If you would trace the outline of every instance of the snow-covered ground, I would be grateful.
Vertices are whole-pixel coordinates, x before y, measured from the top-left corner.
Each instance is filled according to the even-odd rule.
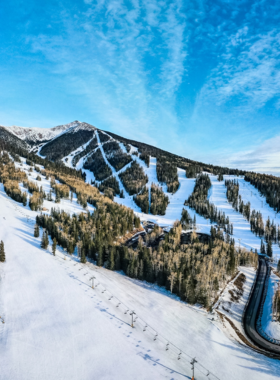
[[[142,221],[149,220],[164,226],[171,226],[176,220],[180,220],[183,207],[187,209],[192,218],[196,215],[197,230],[208,234],[211,226],[209,221],[199,215],[193,210],[188,207],[184,206],[184,202],[194,190],[195,179],[186,179],[185,170],[177,168],[180,186],[177,192],[173,194],[167,192],[167,186],[158,182],[156,170],[156,158],[150,156],[150,164],[147,169],[145,163],[136,156],[132,155],[132,157],[143,169],[149,180],[146,186],[150,189],[152,183],[161,186],[164,192],[169,197],[169,203],[167,207],[166,214],[163,216],[147,214],[142,213],[140,209],[133,201],[133,197],[128,195],[115,169],[111,166],[106,157],[99,139],[98,133],[96,130],[99,146],[106,162],[111,168],[114,175],[118,181],[121,189],[123,189],[125,198],[114,197],[114,201],[131,208],[140,217]],[[224,211],[229,218],[234,227],[234,232],[233,236],[237,244],[249,249],[253,248],[259,251],[261,239],[253,234],[250,229],[250,224],[241,214],[235,211],[227,200],[226,195],[226,189],[224,181],[219,182],[216,176],[210,175],[212,186],[209,193],[209,200],[215,204],[219,210]],[[239,181],[240,187],[240,193],[244,202],[250,201],[252,209],[262,212],[264,222],[269,218],[280,224],[280,215],[276,216],[274,211],[256,189],[241,177],[229,175],[225,175],[224,180],[228,179],[232,180],[235,179]],[[275,262],[280,258],[280,249],[277,244],[273,244],[273,251]],[[95,178],[92,172],[83,169],[87,175],[87,183]],[[77,169],[82,168],[84,157],[77,163]],[[66,165],[72,167],[70,155]],[[132,164],[130,163],[120,170],[120,173]],[[131,152],[139,150],[135,147],[131,146]],[[122,150],[126,152],[124,145],[119,143]]]
[[[273,299],[275,292],[278,287],[278,283],[280,282],[279,276],[278,278],[272,271],[271,274],[269,281],[268,289],[263,311],[262,322],[263,330],[272,338],[280,340],[280,323],[274,320],[273,319]]]
[[[0,323],[0,380],[47,379],[178,379],[191,377],[190,360],[184,353],[194,357],[203,365],[220,379],[275,379],[279,377],[280,366],[278,362],[258,354],[240,345],[225,335],[223,328],[218,321],[212,322],[207,314],[189,306],[156,286],[131,279],[121,274],[104,269],[98,269],[92,264],[80,265],[75,257],[63,261],[63,252],[59,250],[55,258],[50,252],[40,249],[40,240],[33,237],[34,220],[36,213],[7,198],[1,184],[0,191],[0,239],[4,240],[7,259],[6,263],[1,264],[0,301],[0,314],[6,323]],[[138,318],[133,329],[130,326],[131,316],[124,313],[127,308],[135,311]],[[90,288],[92,274],[96,277],[95,282],[100,284],[94,290]],[[19,210],[28,214],[33,222],[28,222]],[[205,379],[206,370],[204,374],[197,371],[197,379]],[[179,349],[183,349],[182,358],[178,360]],[[166,351],[166,342],[170,342],[170,349]],[[144,333],[145,321],[149,325]],[[79,206],[73,201],[73,207]],[[155,330],[158,334],[155,342]]]
[[[233,225],[233,236],[237,244],[249,249],[253,248],[259,251],[260,247],[261,239],[252,232],[250,228],[250,224],[243,215],[233,209],[232,205],[227,201],[226,192],[226,188],[223,181],[218,181],[216,176],[210,176],[212,185],[209,198],[210,202],[213,202],[218,209],[225,212],[226,216],[229,216],[230,221]],[[255,208],[254,201],[253,197],[248,197],[248,192],[241,196],[245,202],[250,201],[252,209]],[[273,252],[275,257],[280,257],[280,250],[277,244],[273,244]],[[266,209],[266,215],[270,215],[271,218],[275,215],[274,211],[268,206]],[[224,179],[235,179],[238,177],[232,176],[224,176]],[[239,189],[243,188],[242,184]],[[256,188],[254,193],[257,193]],[[240,182],[242,180],[239,178]]]
[[[238,267],[239,272],[235,278],[227,284],[221,296],[217,302],[214,308],[221,313],[227,316],[234,324],[243,335],[246,336],[243,328],[242,321],[243,312],[249,297],[252,286],[255,279],[256,273],[253,267]],[[235,292],[237,288],[235,287],[234,282],[242,273],[246,276],[246,280],[243,286],[244,291],[238,302],[232,301],[230,291]],[[238,336],[237,336],[232,328],[229,328],[230,334],[234,336],[234,338],[241,342]]]
[[[77,198],[76,194],[73,194],[73,200],[68,199],[64,198],[60,200],[60,203],[51,202],[51,201],[44,200],[44,206],[47,210],[43,212],[49,214],[52,207],[60,210],[64,210],[66,212],[70,214],[83,212],[85,211],[81,205],[77,203]],[[15,162],[15,166],[26,172],[29,181],[31,181],[35,183],[45,191],[46,195],[50,192],[51,188],[50,184],[50,180],[46,180],[46,177],[36,171],[34,167],[32,172],[29,171],[30,166],[26,164],[26,160],[21,157],[22,164]],[[21,190],[27,192],[28,197],[32,195],[27,189],[23,187],[22,183],[19,184]],[[88,203],[88,211],[93,212],[95,207]],[[26,208],[22,206],[28,213],[30,210],[27,202]],[[36,179],[38,175],[42,178],[40,181]],[[55,196],[53,193],[52,196],[53,200],[55,200]],[[44,168],[39,165],[35,165],[42,169]],[[59,183],[58,181],[55,182]]]

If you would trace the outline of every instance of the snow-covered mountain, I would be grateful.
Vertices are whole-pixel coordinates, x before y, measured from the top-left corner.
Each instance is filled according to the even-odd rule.
[[[84,130],[88,130],[94,128],[94,127],[89,124],[78,121],[75,121],[70,123],[62,125],[57,126],[52,128],[28,128],[16,126],[4,127],[6,130],[29,144],[34,145],[52,140],[53,138],[57,137],[62,133],[68,131]]]
[[[30,208],[31,190],[18,178],[17,201],[12,200],[4,184],[0,183],[0,241],[5,240],[7,260],[0,269],[0,336],[0,350],[3,354],[3,379],[42,378],[78,379],[82,378],[131,379],[169,379],[171,372],[173,380],[191,376],[190,357],[196,357],[199,379],[256,379],[256,370],[261,371],[265,380],[279,378],[279,364],[244,345],[242,317],[255,277],[254,267],[240,267],[238,276],[219,287],[219,298],[211,314],[178,298],[179,288],[175,286],[168,292],[168,284],[155,285],[154,280],[144,282],[127,269],[126,273],[107,269],[107,261],[99,265],[80,262],[78,251],[66,256],[65,250],[58,244],[55,257],[51,249],[52,243],[44,250],[34,235],[34,224],[38,213]],[[253,233],[250,222],[228,203],[225,179],[239,184],[239,192],[244,202],[262,214],[264,218],[280,223],[280,217],[264,200],[260,193],[240,175],[241,171],[207,165],[180,157],[152,146],[100,130],[89,124],[76,121],[47,130],[29,129],[0,127],[0,149],[3,142],[36,152],[40,156],[56,162],[66,179],[74,173],[87,190],[95,187],[116,203],[129,207],[141,220],[146,232],[134,230],[134,235],[124,243],[133,258],[142,253],[137,247],[142,244],[155,256],[175,222],[181,219],[183,210],[187,210],[199,239],[209,235],[212,225],[210,220],[186,204],[186,200],[194,193],[196,173],[208,171],[211,189],[208,193],[209,202],[228,217],[234,228],[231,237],[242,247],[255,250],[260,246],[260,237]],[[26,173],[28,180],[50,195],[59,189],[59,180],[52,188],[52,177],[43,170],[45,162],[49,166],[50,162],[32,154],[28,155],[20,150],[12,155],[16,169]],[[83,213],[81,220],[86,216],[85,207],[91,214],[105,206],[92,198],[85,202],[78,188],[70,194],[56,200],[46,197],[42,201],[42,212],[52,214],[52,208],[64,211],[70,215]],[[279,324],[264,313],[263,327],[270,336],[280,337]],[[106,212],[106,225],[114,226],[113,222],[119,220],[118,225],[124,225],[125,218],[115,212]],[[278,280],[275,274],[269,285],[266,309],[272,311],[273,285]],[[187,221],[178,248],[182,254],[188,242],[185,238],[190,233]],[[25,206],[19,199],[20,192],[27,192],[29,199]],[[96,238],[88,223],[81,222],[82,228]],[[67,219],[62,228],[65,238],[70,235]],[[279,244],[273,244],[274,257],[280,258]],[[183,268],[174,255],[174,267]],[[20,285],[29,302],[17,291]],[[73,352],[80,356],[78,361],[73,360]],[[183,284],[187,291],[188,282],[185,276]],[[166,253],[166,258],[173,243],[173,237]],[[107,366],[108,351],[112,365]],[[129,367],[122,357],[129,357]],[[92,354],[100,359],[92,362]],[[210,264],[210,254],[207,249],[207,259]],[[243,279],[241,293],[239,279]],[[24,353],[15,356],[15,350]],[[12,185],[16,183],[11,173]],[[134,327],[129,326],[133,317]],[[223,172],[223,181],[218,175]],[[16,333],[20,339],[13,339]],[[102,240],[108,244],[109,238]],[[47,356],[41,355],[43,349]],[[83,347],[87,347],[85,356]]]

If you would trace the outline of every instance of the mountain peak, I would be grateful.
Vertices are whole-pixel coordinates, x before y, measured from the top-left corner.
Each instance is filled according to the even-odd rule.
[[[51,128],[40,128],[36,127],[32,128],[16,126],[4,127],[7,131],[24,141],[31,144],[35,144],[51,140],[56,137],[62,133],[69,131],[70,132],[74,132],[80,130],[94,130],[97,128],[87,123],[76,120],[74,121],[63,125],[59,125]]]

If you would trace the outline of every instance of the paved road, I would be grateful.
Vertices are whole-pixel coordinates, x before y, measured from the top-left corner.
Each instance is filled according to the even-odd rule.
[[[260,336],[256,329],[256,325],[259,308],[263,294],[265,281],[266,277],[268,274],[268,267],[267,263],[265,259],[260,257],[259,260],[259,265],[256,282],[244,315],[244,328],[246,333],[252,342],[257,346],[271,353],[280,355],[280,346],[272,343]]]

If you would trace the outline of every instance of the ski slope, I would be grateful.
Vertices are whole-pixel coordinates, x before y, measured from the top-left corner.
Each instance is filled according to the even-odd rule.
[[[249,249],[256,249],[259,251],[260,247],[261,239],[252,232],[250,228],[250,224],[247,220],[242,214],[234,210],[231,204],[227,201],[226,192],[226,188],[223,181],[218,181],[216,176],[210,176],[212,184],[209,198],[210,202],[214,203],[218,210],[225,212],[226,216],[229,216],[230,221],[233,225],[233,236],[237,244]],[[280,250],[277,244],[273,244],[273,252],[275,257],[280,257]],[[251,201],[251,209],[255,208],[254,205],[253,198],[248,199],[248,192],[246,197],[241,193],[244,202]],[[266,214],[263,215],[265,220],[265,216],[270,215],[271,219],[275,214],[272,209],[266,208]],[[234,176],[228,176],[224,175],[224,180],[229,179],[238,179]],[[240,189],[242,189],[244,185],[240,185]],[[255,188],[255,194],[257,191]],[[251,195],[251,189],[250,192]]]
[[[35,218],[36,213],[11,200],[8,200],[1,183],[0,192],[0,239],[4,240],[7,259],[6,263],[1,264],[0,313],[5,322],[0,324],[0,380],[52,379],[181,379],[191,377],[189,358],[183,355],[181,360],[177,359],[179,351],[173,348],[166,352],[166,342],[172,343],[195,358],[220,379],[256,379],[259,375],[264,379],[277,379],[280,369],[280,363],[253,352],[226,336],[219,321],[212,322],[209,315],[203,311],[183,303],[166,291],[156,286],[131,279],[121,274],[104,269],[98,269],[92,264],[84,265],[77,263],[77,258],[63,260],[64,254],[60,249],[55,258],[50,251],[40,249],[40,240],[33,237],[33,223],[27,221],[19,210],[30,215],[31,221]],[[127,307],[135,312],[139,319],[134,328],[130,328],[131,316],[123,313]],[[100,283],[94,291],[90,286],[92,274],[96,277],[95,284]],[[205,374],[198,372],[197,379],[206,379]],[[142,320],[148,323],[148,328],[144,333]],[[122,304],[117,308],[116,296]],[[159,333],[154,342],[155,331]]]

